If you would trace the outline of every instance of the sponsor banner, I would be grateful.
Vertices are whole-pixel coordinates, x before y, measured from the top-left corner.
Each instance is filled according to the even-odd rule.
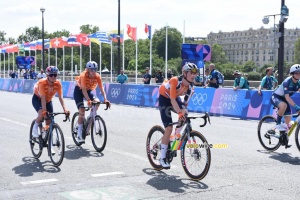
[[[123,100],[124,99],[123,97],[125,93],[126,89],[126,85],[125,88],[123,85],[119,84],[107,84],[105,89],[104,87],[104,89],[106,92],[107,99],[112,103],[128,104]],[[102,96],[102,95],[99,88],[99,91],[97,95],[98,96]]]
[[[23,87],[23,88],[22,92],[24,93],[28,93],[33,94],[34,86],[37,81],[31,80],[24,80]]]
[[[16,82],[15,80],[14,85],[12,89],[14,92],[22,92],[23,91],[23,87],[25,80],[23,79],[16,79]]]
[[[67,97],[69,91],[69,87],[70,83],[71,82],[61,81],[63,93],[63,97]]]
[[[10,79],[4,79],[3,85],[2,86],[2,90],[8,91],[10,84]]]
[[[76,84],[74,83],[76,82],[73,81],[69,82],[69,86],[67,90],[66,95],[63,97],[72,98],[73,98],[74,89]]]
[[[1,78],[0,79],[0,90],[2,90],[2,87],[5,79]]]
[[[122,98],[121,102],[124,104],[131,105],[142,106],[141,103],[143,97],[144,85],[124,85],[124,92],[122,89]],[[143,101],[145,102],[144,99]],[[120,86],[122,86],[121,84]]]
[[[205,88],[195,87],[193,96],[190,99],[188,105],[188,110],[194,112],[210,112],[210,110],[212,106],[212,99],[216,90],[214,89],[216,88]]]
[[[156,105],[158,102],[158,94],[159,96],[158,88],[159,88],[158,86],[150,85],[144,85],[143,89],[142,90],[142,95],[141,99],[140,106],[151,107],[156,107]]]

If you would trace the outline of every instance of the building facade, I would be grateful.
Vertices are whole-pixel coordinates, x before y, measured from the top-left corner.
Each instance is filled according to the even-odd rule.
[[[273,31],[274,28],[267,28],[262,27],[255,30],[251,28],[248,30],[244,31],[224,32],[220,31],[217,33],[212,32],[208,34],[207,39],[209,45],[217,44],[221,46],[230,62],[237,64],[242,64],[248,61],[252,61],[257,65],[255,66],[261,67],[266,64],[270,64],[274,66],[278,59],[278,49],[279,45],[278,40],[279,36],[278,29]],[[285,29],[284,34],[284,61],[290,63],[294,63],[294,51],[295,43],[300,37],[300,29],[296,28],[297,29]]]

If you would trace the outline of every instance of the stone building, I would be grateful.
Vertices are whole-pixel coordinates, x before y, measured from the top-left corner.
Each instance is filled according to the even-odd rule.
[[[278,49],[279,45],[278,40],[279,34],[277,29],[274,34],[273,28],[266,28],[262,27],[255,30],[251,28],[248,30],[242,31],[224,32],[220,31],[217,33],[212,32],[208,34],[207,39],[209,45],[217,44],[223,47],[223,49],[230,62],[237,64],[242,64],[248,61],[254,61],[257,67],[261,67],[265,64],[275,65],[278,59]],[[297,29],[285,29],[284,48],[284,61],[290,63],[294,63],[294,51],[295,43],[300,37],[300,29],[296,28]]]

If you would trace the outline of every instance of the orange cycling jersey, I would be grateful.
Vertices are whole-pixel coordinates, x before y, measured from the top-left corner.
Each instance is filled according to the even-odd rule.
[[[52,86],[49,85],[47,79],[41,79],[35,84],[34,89],[34,94],[38,96],[38,97],[45,96],[46,102],[46,103],[50,102],[53,97],[57,92],[59,94],[57,95],[62,95],[62,86],[60,81],[58,80],[55,81]]]
[[[82,72],[78,79],[78,81],[76,77],[77,84],[81,89],[84,88],[86,88],[86,90],[93,90],[97,87],[97,83],[99,85],[100,89],[103,89],[102,81],[100,75],[96,73],[97,74],[93,77],[90,77],[88,71],[83,71],[85,72]]]
[[[186,86],[185,87],[182,83],[182,77],[173,77],[169,80],[167,80],[160,86],[159,90],[159,94],[164,96],[164,97],[172,99],[176,99],[179,96],[188,95],[186,94],[190,95],[192,89],[192,85]]]

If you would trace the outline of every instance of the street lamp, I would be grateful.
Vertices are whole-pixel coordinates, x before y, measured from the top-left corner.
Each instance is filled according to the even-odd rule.
[[[274,17],[274,25],[273,29],[274,35],[273,53],[274,65],[274,70],[276,66],[276,58],[275,60],[276,54],[276,31],[275,20],[275,16],[282,15],[280,14],[275,14],[273,15],[268,15],[264,16],[263,20],[262,20],[264,24],[268,24],[269,22],[269,17],[272,16]]]
[[[40,10],[42,13],[42,64],[41,68],[44,70],[45,70],[44,67],[44,17],[43,13],[45,12],[45,8],[41,7]]]

